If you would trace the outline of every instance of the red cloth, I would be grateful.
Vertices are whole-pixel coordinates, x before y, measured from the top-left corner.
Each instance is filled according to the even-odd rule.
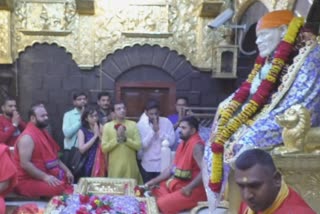
[[[289,213],[298,214],[316,214],[316,212],[312,210],[306,202],[300,197],[298,193],[297,193],[291,188],[289,188],[289,194],[288,196],[281,205],[273,214],[285,214]],[[238,213],[241,214],[246,214],[247,205],[243,202],[242,202]],[[256,214],[260,214],[263,212],[259,212]]]
[[[55,187],[50,186],[44,181],[35,179],[31,176],[23,169],[21,168],[20,163],[19,150],[16,144],[15,148],[15,152],[14,154],[16,165],[18,169],[18,184],[15,190],[20,194],[30,197],[34,197],[45,196],[50,197],[64,193],[65,189],[70,189],[71,187],[67,183],[66,177],[64,171],[60,168],[59,163],[58,155],[59,147],[53,139],[46,130],[42,130],[38,128],[32,123],[28,123],[27,127],[20,136],[17,141],[18,144],[19,139],[25,135],[29,135],[33,139],[34,145],[34,149],[32,154],[31,161],[35,167],[46,173],[54,176],[63,181],[63,184]]]
[[[194,147],[199,143],[204,145],[204,143],[200,137],[198,133],[196,133],[186,142],[180,143],[177,149],[175,156],[174,163],[175,167],[180,169],[187,170],[191,170],[192,174],[191,179],[185,180],[175,178],[170,182],[168,188],[166,184],[167,180],[160,183],[160,188],[154,189],[152,193],[157,199],[157,204],[160,210],[164,214],[175,214],[180,212],[184,210],[190,209],[196,206],[199,201],[206,201],[207,199],[205,191],[203,184],[199,185],[198,187],[194,188],[190,196],[186,197],[181,193],[181,189],[189,184],[201,171],[196,161],[193,156]]]
[[[5,207],[4,196],[11,191],[16,184],[17,182],[17,170],[11,158],[10,152],[8,147],[3,144],[0,144],[0,161],[1,165],[0,170],[0,183],[3,182],[9,181],[9,185],[8,186],[4,191],[0,192],[0,214],[5,213]]]
[[[105,177],[106,175],[106,162],[104,153],[102,151],[101,144],[99,144],[97,148],[96,154],[92,171],[92,177]]]
[[[3,115],[0,115],[0,138],[2,142],[9,146],[14,146],[15,143],[20,133],[25,129],[26,125],[26,123],[25,122],[21,120],[18,127],[13,126],[11,119],[8,118]]]

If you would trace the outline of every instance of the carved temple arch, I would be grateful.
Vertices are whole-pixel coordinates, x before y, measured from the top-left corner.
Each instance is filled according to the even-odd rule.
[[[171,50],[167,47],[161,47],[158,45],[151,45],[147,44],[141,45],[136,43],[135,45],[116,50],[114,53],[108,55],[101,63],[101,67],[108,69],[102,72],[107,73],[114,81],[118,78],[123,74],[129,70],[137,66],[152,66],[157,68],[165,72],[171,76],[175,81],[178,81],[184,77],[192,73],[194,69],[190,62],[186,58],[184,55],[180,55],[177,51]]]
[[[21,55],[21,54],[25,53],[28,49],[33,47],[37,45],[46,45],[55,46],[64,50],[67,55],[69,55],[73,62],[78,65],[71,51],[69,51],[66,47],[62,45],[58,42],[57,41],[49,42],[45,41],[45,42],[34,41],[34,42],[30,44],[25,46],[23,49],[19,49],[17,55],[16,54],[17,58],[14,60],[16,61],[18,60]]]

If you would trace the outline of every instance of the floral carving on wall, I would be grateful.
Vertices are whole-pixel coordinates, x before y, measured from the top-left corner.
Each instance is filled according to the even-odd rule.
[[[11,15],[12,20],[8,17],[11,23],[10,30],[4,30],[9,35],[9,46],[2,50],[12,54],[6,54],[14,61],[26,47],[31,46],[35,43],[54,43],[65,48],[80,67],[89,68],[100,64],[108,55],[113,53],[118,49],[137,44],[159,45],[176,51],[187,58],[194,66],[210,70],[214,61],[214,54],[212,50],[220,43],[228,39],[225,33],[229,33],[224,27],[212,30],[207,27],[212,18],[200,17],[198,12],[202,2],[198,0],[151,0],[141,1],[133,0],[129,1],[117,0],[95,0],[95,15],[78,14],[76,10],[76,0],[26,0],[22,1],[15,1]],[[267,0],[260,0],[270,8],[289,7],[295,0],[280,0],[277,4]],[[256,0],[236,0],[235,4],[239,13]],[[224,10],[230,4],[231,0],[225,0]],[[7,39],[6,35],[0,34],[2,40]],[[6,13],[9,11],[0,10],[1,15]]]

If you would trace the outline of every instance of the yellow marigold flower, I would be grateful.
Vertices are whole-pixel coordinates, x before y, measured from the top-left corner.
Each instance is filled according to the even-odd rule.
[[[296,38],[299,31],[299,30],[304,23],[304,19],[300,17],[295,17],[290,23],[288,28],[288,32],[286,34],[284,38],[284,42],[285,41],[289,43],[292,44],[294,43]]]
[[[217,183],[221,181],[222,175],[222,167],[221,167],[223,159],[223,154],[214,154],[213,159],[212,167],[211,182],[213,183]]]
[[[93,201],[95,202],[94,203],[98,206],[100,205],[100,201],[101,200],[97,199]]]

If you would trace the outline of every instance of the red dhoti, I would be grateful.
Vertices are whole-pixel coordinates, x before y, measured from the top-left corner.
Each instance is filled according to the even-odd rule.
[[[70,193],[70,192],[72,188],[64,182],[62,185],[56,186],[49,186],[46,182],[38,180],[32,179],[27,179],[19,181],[19,183],[15,189],[15,190],[18,194],[23,195],[29,197],[50,197],[58,195],[62,195],[64,193]]]
[[[40,180],[34,178],[30,175],[25,170],[21,168],[20,163],[19,153],[18,149],[19,139],[17,141],[15,149],[15,157],[16,165],[18,169],[18,184],[15,189],[17,193],[25,196],[32,197],[37,197],[41,196],[50,197],[57,195],[60,195],[66,192],[70,192],[72,186],[68,184],[66,179],[65,172],[60,168],[59,163],[58,154],[59,148],[57,144],[47,132],[46,130],[42,130],[38,128],[33,124],[29,123],[24,131],[19,138],[25,135],[29,135],[33,140],[34,144],[34,148],[31,159],[31,163],[40,170],[44,172],[49,175],[53,175],[63,182],[62,184],[57,186],[51,186],[44,181]]]
[[[187,184],[176,180],[175,178],[169,185],[169,189],[166,185],[166,182],[161,182],[160,187],[160,188],[155,189],[151,192],[157,199],[157,203],[158,207],[163,214],[176,214],[184,210],[188,210],[194,208],[200,200],[201,201],[206,201],[207,199],[206,194],[203,188],[195,188],[192,192],[190,196],[186,196],[181,193],[182,186],[183,188]]]
[[[196,178],[201,171],[198,165],[193,156],[194,147],[199,143],[204,144],[197,132],[186,142],[182,142],[178,147],[176,153],[174,163],[174,177],[166,181],[161,182],[159,188],[153,190],[152,193],[156,198],[158,207],[163,214],[176,214],[184,210],[190,209],[196,206],[199,201],[206,201],[207,199],[203,183],[193,189],[191,195],[187,196],[183,195],[181,191],[183,187],[187,186],[192,180]]]
[[[17,171],[15,166],[11,158],[10,152],[8,147],[1,143],[0,146],[0,161],[1,165],[0,170],[0,183],[8,185],[5,189],[0,191],[0,214],[5,213],[5,205],[4,198],[5,194],[6,194],[12,190],[12,189],[16,184],[17,178],[16,180],[16,175]]]

